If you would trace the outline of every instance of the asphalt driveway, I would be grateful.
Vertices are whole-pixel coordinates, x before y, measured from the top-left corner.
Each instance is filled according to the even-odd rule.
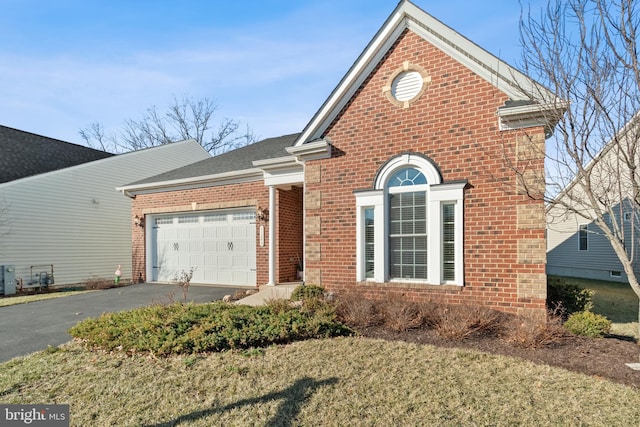
[[[123,287],[91,292],[60,298],[39,301],[11,306],[0,307],[0,362],[5,362],[15,357],[25,355],[70,341],[72,337],[67,333],[68,329],[85,318],[98,316],[103,313],[125,310],[156,303],[166,303],[170,301],[169,293],[174,292],[173,300],[182,302],[183,296],[177,285],[153,284],[144,283]],[[200,303],[223,299],[224,295],[231,294],[241,288],[190,285],[186,301]]]

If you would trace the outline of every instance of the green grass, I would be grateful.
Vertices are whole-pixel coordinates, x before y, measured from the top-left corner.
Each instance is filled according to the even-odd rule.
[[[50,299],[70,296],[91,291],[82,290],[80,291],[63,291],[29,295],[14,296],[8,297],[0,298],[0,307],[21,304]]]
[[[638,297],[627,283],[614,282],[586,279],[562,277],[562,280],[570,284],[576,284],[583,288],[589,289],[595,292],[593,300],[594,306],[592,312],[606,316],[612,322],[612,326],[611,333],[627,336],[631,336],[640,339],[638,328]]]
[[[258,350],[157,358],[142,356],[129,357],[119,353],[93,353],[74,343],[0,365],[0,398],[3,403],[69,403],[72,426],[165,426],[182,425],[197,426],[230,425],[417,426],[428,425],[461,426],[491,425],[500,426],[523,425],[636,425],[640,415],[640,393],[636,389],[560,369],[473,351],[351,337],[305,341]]]

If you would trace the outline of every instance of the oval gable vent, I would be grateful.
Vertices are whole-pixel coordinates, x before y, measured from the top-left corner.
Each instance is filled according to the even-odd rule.
[[[400,73],[393,81],[391,91],[392,96],[397,100],[402,102],[411,100],[419,94],[424,84],[422,74],[417,71],[412,70]]]

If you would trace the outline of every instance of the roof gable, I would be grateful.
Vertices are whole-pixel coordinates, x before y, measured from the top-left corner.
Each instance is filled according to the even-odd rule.
[[[0,183],[4,183],[85,163],[106,158],[113,156],[113,154],[55,139],[46,137],[0,125]]]
[[[408,0],[402,0],[383,25],[324,103],[312,118],[296,141],[296,146],[322,138],[326,130],[355,93],[403,33],[408,30],[416,34],[462,64],[473,72],[493,85],[517,103],[538,104],[544,105],[556,102],[557,98],[549,91],[534,81],[416,6]],[[529,108],[525,113],[530,114],[537,108]]]

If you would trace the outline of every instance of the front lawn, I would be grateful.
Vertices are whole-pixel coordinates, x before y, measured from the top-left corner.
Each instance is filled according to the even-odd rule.
[[[0,391],[3,403],[69,403],[73,426],[167,426],[180,425],[201,426],[228,425],[417,426],[431,425],[464,426],[491,425],[636,425],[640,416],[640,394],[637,389],[560,369],[512,358],[473,351],[354,337],[304,341],[257,350],[229,351],[204,355],[184,355],[159,358],[144,355],[128,356],[122,353],[91,352],[76,343],[0,364]]]
[[[532,323],[533,329],[528,329],[519,317],[512,318],[481,307],[419,305],[401,300],[367,301],[357,295],[339,297],[336,304],[304,294],[301,302],[273,301],[261,308],[220,303],[156,305],[87,319],[70,330],[79,340],[0,365],[0,401],[9,404],[70,404],[72,425],[165,426],[259,425],[280,426],[303,425],[342,426],[432,425],[459,426],[492,425],[636,425],[640,415],[640,396],[636,374],[624,366],[627,358],[637,358],[637,345],[628,341],[569,338],[557,323]],[[570,362],[569,369],[586,360],[590,365],[575,372],[539,363],[561,359]],[[369,333],[378,332],[389,340],[360,336],[335,336],[352,333],[341,321]],[[606,351],[625,352],[623,362]],[[433,338],[441,347],[418,341]],[[488,352],[458,346],[479,345]]]

